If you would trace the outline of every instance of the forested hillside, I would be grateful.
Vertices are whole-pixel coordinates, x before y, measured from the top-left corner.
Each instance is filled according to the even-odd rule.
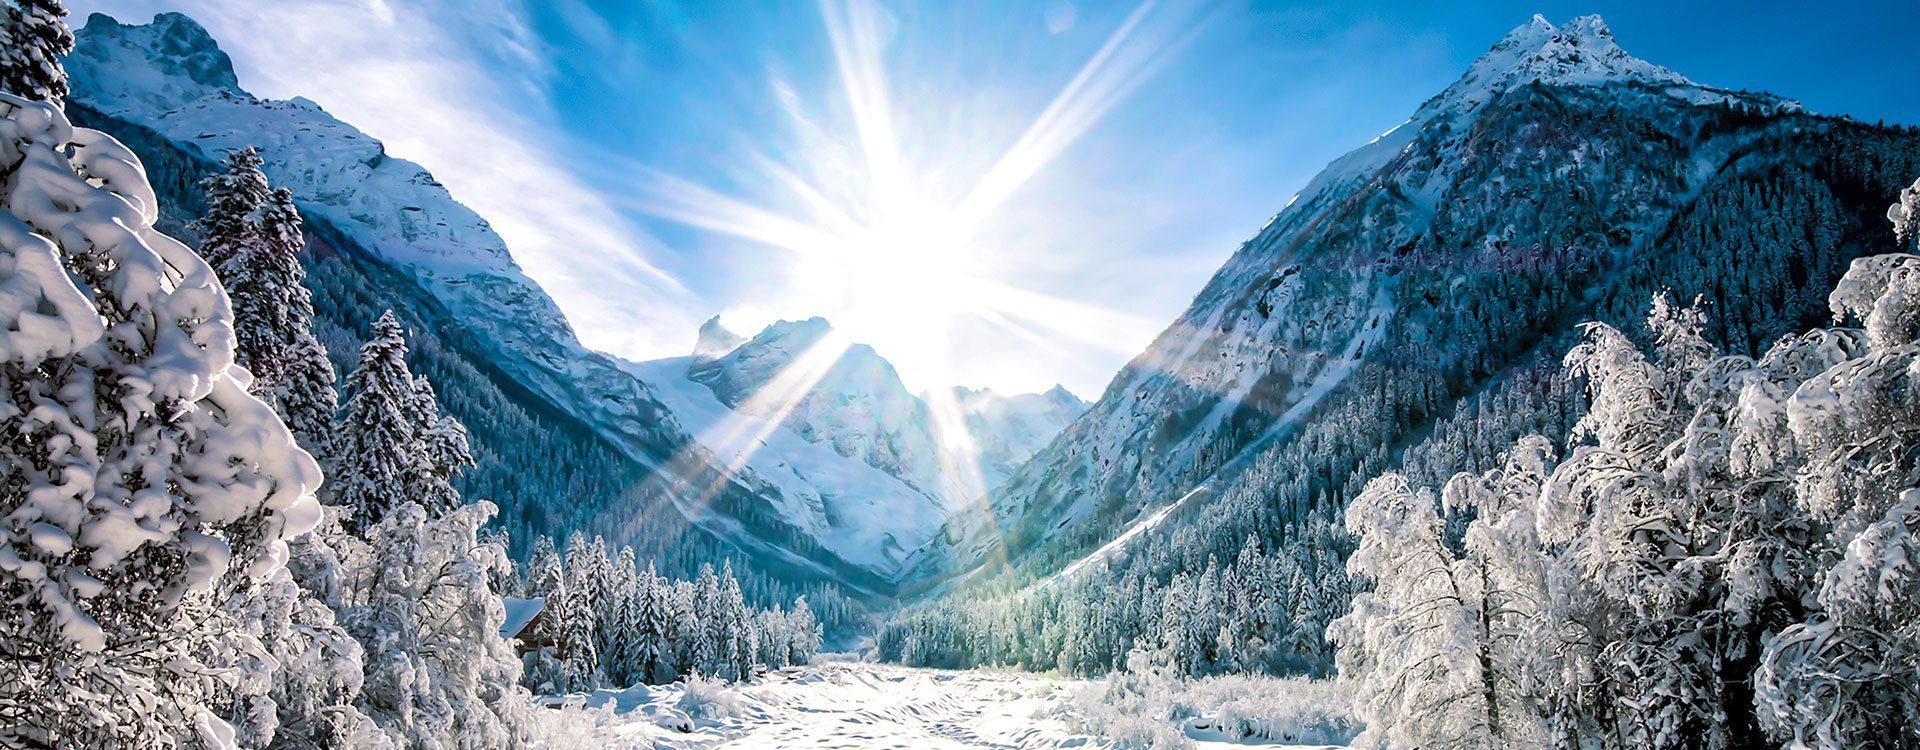
[[[412,343],[410,365],[437,384],[442,404],[470,429],[475,465],[453,480],[463,495],[491,500],[502,508],[497,524],[511,542],[516,558],[525,559],[534,538],[577,530],[633,542],[643,561],[653,561],[663,574],[692,580],[702,565],[732,558],[749,599],[762,607],[783,604],[805,594],[829,629],[835,633],[863,618],[867,607],[828,576],[802,564],[765,565],[766,557],[745,553],[690,523],[648,479],[653,472],[489,364],[487,349],[410,279],[385,266],[324,220],[310,216],[304,226],[308,240],[303,257],[317,313],[315,333],[343,374],[380,313],[391,308],[409,332]],[[160,230],[189,239],[199,236],[190,224],[206,210],[200,180],[218,170],[217,164],[188,153],[146,129],[71,103],[67,109],[78,124],[111,133],[140,154],[160,200]],[[714,502],[740,504],[727,510],[755,519],[758,505],[740,493],[720,492]],[[778,518],[765,518],[767,534],[784,527]],[[804,546],[809,539],[792,533],[790,543]]]
[[[1920,169],[1920,131],[1819,116],[1772,96],[1712,89],[1625,55],[1597,18],[1554,28],[1538,20],[1513,32],[1406,125],[1331,165],[1217,274],[1186,315],[1116,378],[1101,401],[994,497],[997,516],[957,525],[922,557],[929,566],[987,567],[882,632],[883,651],[915,663],[1016,663],[1096,672],[1124,665],[1128,645],[1178,630],[1193,652],[1175,655],[1186,672],[1330,670],[1331,653],[1318,634],[1345,606],[1348,585],[1339,565],[1349,544],[1336,528],[1342,510],[1374,476],[1397,469],[1427,482],[1491,468],[1516,437],[1540,433],[1562,446],[1585,407],[1583,392],[1560,368],[1584,321],[1598,320],[1650,342],[1643,320],[1656,291],[1707,309],[1709,342],[1744,355],[1831,318],[1824,297],[1854,258],[1896,250],[1885,208]],[[1050,586],[1033,587],[1142,520],[1156,525]],[[1257,629],[1263,642],[1302,644],[1276,649],[1224,648],[1223,629]],[[1231,601],[1250,575],[1276,593],[1256,610]],[[1125,609],[1096,620],[1079,613],[1089,606]]]

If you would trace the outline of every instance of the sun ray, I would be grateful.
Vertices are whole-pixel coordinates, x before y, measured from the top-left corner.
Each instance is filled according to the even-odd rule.
[[[979,248],[976,238],[994,213],[1108,114],[1190,41],[1210,0],[1143,0],[1018,136],[972,183],[944,183],[942,164],[909,163],[900,125],[907,120],[893,98],[886,57],[894,21],[875,0],[819,0],[818,7],[832,57],[833,79],[852,126],[852,139],[836,141],[808,116],[790,87],[777,79],[772,89],[806,148],[795,162],[760,154],[744,164],[757,198],[741,197],[645,168],[625,207],[680,224],[792,253],[791,273],[815,300],[839,305],[829,312],[837,327],[787,364],[725,420],[706,429],[677,461],[697,477],[692,510],[699,512],[724,488],[856,340],[878,346],[894,362],[911,362],[927,387],[923,396],[939,446],[940,487],[931,493],[951,510],[989,503],[977,442],[951,386],[949,331],[962,319],[977,319],[1024,340],[1057,348],[1062,342],[1127,354],[1138,350],[1137,333],[1159,327],[1143,317],[1021,288],[1008,280],[1010,269],[980,266],[984,257],[1011,254],[1017,247]]]
[[[1166,0],[1167,10],[1156,16],[1163,0],[1146,0],[1137,7],[1031,125],[954,209],[960,224],[978,225],[1038,172],[1084,134],[1194,37],[1200,4],[1186,0]]]
[[[715,475],[693,493],[687,504],[694,513],[702,512],[723,487],[747,464],[772,433],[834,367],[853,342],[838,331],[830,330],[790,361],[736,407],[728,418],[702,431],[693,442],[672,459],[669,464],[686,469],[713,459]],[[697,476],[699,472],[689,472],[686,476]]]

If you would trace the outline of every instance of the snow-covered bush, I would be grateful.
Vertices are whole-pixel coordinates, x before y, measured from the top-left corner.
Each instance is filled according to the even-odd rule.
[[[524,747],[536,750],[573,750],[579,748],[593,748],[597,750],[652,750],[658,746],[650,730],[632,727],[632,718],[617,716],[612,702],[595,707],[572,704],[536,711],[531,715]]]
[[[75,127],[53,106],[0,93],[0,205],[0,411],[0,519],[0,649],[11,672],[0,688],[0,740],[57,746],[164,746],[194,737],[218,745],[229,741],[233,730],[204,706],[242,677],[210,668],[261,644],[215,611],[219,601],[275,572],[289,556],[285,540],[314,526],[321,512],[311,493],[321,480],[318,467],[266,404],[246,392],[249,376],[233,364],[234,338],[230,305],[212,269],[188,248],[151,228],[158,209],[138,158],[106,134]]]
[[[1175,713],[1184,717],[1183,724],[1194,734],[1199,727],[1209,727],[1228,741],[1252,743],[1345,745],[1361,731],[1353,712],[1353,696],[1347,686],[1336,681],[1242,675],[1223,675],[1186,681],[1178,692]]]
[[[1353,698],[1345,686],[1331,681],[1242,675],[1191,679],[1178,676],[1169,656],[1163,652],[1137,650],[1129,654],[1129,668],[1076,690],[1065,708],[1066,718],[1078,729],[1110,740],[1116,747],[1149,750],[1191,747],[1193,737],[1238,742],[1319,743],[1342,744],[1354,738],[1360,728],[1351,713]]]
[[[683,678],[681,695],[676,704],[677,708],[696,720],[712,722],[738,715],[742,709],[739,699],[729,690],[729,683],[725,680],[695,673]]]

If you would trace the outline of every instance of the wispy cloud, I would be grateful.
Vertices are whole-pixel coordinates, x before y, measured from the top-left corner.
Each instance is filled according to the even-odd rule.
[[[256,95],[274,98],[305,97],[384,142],[390,154],[420,163],[499,232],[522,267],[560,304],[586,345],[639,359],[678,352],[688,344],[696,323],[688,291],[652,261],[664,251],[657,242],[612,208],[594,187],[583,182],[567,163],[606,158],[555,129],[548,85],[554,72],[542,39],[531,28],[526,7],[515,0],[224,0],[76,0],[69,4],[78,16],[97,9],[128,22],[141,22],[159,11],[180,10],[204,24],[234,60],[243,86]],[[596,22],[590,9],[571,3],[573,27],[590,27]]]

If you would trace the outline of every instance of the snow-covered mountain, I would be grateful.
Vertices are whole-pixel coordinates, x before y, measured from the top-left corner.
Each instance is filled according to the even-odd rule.
[[[784,519],[808,531],[839,556],[878,571],[897,571],[907,553],[925,543],[958,508],[977,500],[1083,410],[1086,404],[1058,386],[1048,393],[1006,397],[987,391],[958,390],[955,401],[965,437],[943,439],[940,422],[926,400],[909,392],[890,363],[867,345],[849,341],[822,318],[778,322],[745,341],[711,318],[702,326],[694,355],[628,365],[628,370],[652,385],[668,408],[682,420],[696,441],[732,468],[766,482]]]
[[[681,533],[704,533],[766,565],[767,575],[784,580],[836,579],[866,593],[887,593],[904,553],[925,541],[948,513],[924,408],[870,349],[856,347],[813,388],[799,411],[765,439],[792,450],[758,452],[750,462],[710,451],[715,425],[752,417],[747,392],[759,389],[783,361],[779,329],[744,343],[714,320],[702,328],[695,356],[674,366],[633,366],[582,346],[550,296],[520,270],[501,237],[419,165],[387,155],[380,142],[306,100],[265,101],[242,89],[230,61],[203,27],[182,14],[164,13],[145,25],[123,24],[99,13],[89,18],[67,63],[73,86],[71,107],[127,139],[144,140],[177,227],[198,211],[195,180],[230,149],[255,146],[273,183],[291,189],[323,254],[352,256],[338,272],[317,273],[318,304],[337,356],[357,345],[352,331],[385,306],[413,310],[414,336],[432,340],[422,356],[441,358],[439,384],[473,386],[448,395],[472,432],[487,484],[468,488],[501,502],[517,536],[588,528],[653,547],[664,559],[692,554]],[[528,477],[486,467],[510,452],[518,461],[550,461],[553,476]],[[613,445],[619,457],[609,456],[595,442]],[[697,366],[704,380],[686,378]],[[675,559],[684,568],[702,560]]]
[[[1635,329],[1654,290],[1671,287],[1682,300],[1699,294],[1717,313],[1714,333],[1746,352],[1819,319],[1824,291],[1851,257],[1885,247],[1873,217],[1908,175],[1895,163],[1914,157],[1912,136],[1811,115],[1777,96],[1717,89],[1626,54],[1598,16],[1579,18],[1557,27],[1538,16],[1507,35],[1402,125],[1329,164],[1217,272],[1186,312],[1114,378],[1099,402],[1002,485],[987,508],[958,517],[911,560],[908,578],[931,581],[998,559],[1024,561],[1043,574],[1066,565],[1177,500],[1245,503],[1243,516],[1188,509],[1177,515],[1235,520],[1233,550],[1257,522],[1241,518],[1326,519],[1369,477],[1462,440],[1451,421],[1471,417],[1474,399],[1501,398],[1552,367],[1581,320],[1604,319]],[[1725,212],[1773,210],[1792,219],[1757,227]],[[1266,490],[1230,493],[1254,463]]]
[[[248,145],[259,150],[272,183],[291,189],[304,213],[323,217],[394,268],[402,270],[499,351],[498,365],[550,401],[575,407],[579,416],[602,429],[641,457],[678,430],[641,383],[620,370],[610,358],[583,348],[552,298],[519,269],[504,242],[480,216],[462,204],[418,164],[388,156],[380,142],[302,98],[283,101],[258,99],[240,88],[229,58],[201,25],[183,14],[162,12],[147,25],[128,25],[96,12],[77,33],[78,45],[67,61],[75,100],[110,116],[143,125],[212,159]]]
[[[1021,465],[1060,434],[1062,430],[1089,407],[1087,403],[1061,386],[1057,385],[1044,393],[1006,396],[989,389],[952,388],[950,397],[966,428],[966,437],[985,486],[990,489],[999,485]]]

